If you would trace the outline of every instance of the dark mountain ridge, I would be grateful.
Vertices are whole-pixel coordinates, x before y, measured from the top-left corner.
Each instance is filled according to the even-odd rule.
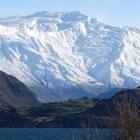
[[[16,107],[20,107],[25,106],[29,107],[38,105],[39,103],[35,97],[34,96],[32,92],[22,83],[14,77],[5,73],[1,71],[0,72],[0,102],[1,104],[5,104]]]

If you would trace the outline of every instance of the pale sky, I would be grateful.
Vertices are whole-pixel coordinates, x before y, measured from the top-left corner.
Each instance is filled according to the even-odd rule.
[[[27,15],[31,14],[35,12],[43,11],[56,12],[62,11],[66,12],[73,11],[79,11],[89,16],[89,17],[98,18],[108,24],[119,26],[119,25],[134,26],[140,27],[140,0],[0,0],[0,17],[14,16],[23,15]]]

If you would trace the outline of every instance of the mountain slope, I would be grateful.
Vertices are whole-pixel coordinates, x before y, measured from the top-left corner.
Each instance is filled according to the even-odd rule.
[[[113,27],[105,24],[97,19],[90,19],[86,16],[78,12],[62,13],[64,12],[58,13],[40,12],[29,16],[23,17],[17,17],[1,19],[0,22],[0,69],[14,76],[20,80],[32,90],[41,102],[60,101],[72,98],[78,98],[82,96],[95,97],[101,96],[101,94],[115,88],[125,88],[123,87],[131,88],[140,85],[140,35],[140,31],[138,28],[124,27]]]
[[[18,80],[12,76],[6,74],[0,71],[0,104],[6,104],[11,106],[20,107],[25,106],[29,107],[38,105],[39,103],[33,95],[31,91],[23,84]]]

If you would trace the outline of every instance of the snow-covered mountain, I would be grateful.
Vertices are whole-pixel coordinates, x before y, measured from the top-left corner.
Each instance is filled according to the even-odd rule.
[[[126,27],[115,27],[107,25],[97,19],[91,19],[84,15],[78,12],[63,13],[63,12],[56,13],[40,12],[29,16],[23,17],[12,17],[0,19],[0,70],[1,70],[16,77],[31,89],[37,96],[39,100],[46,102],[63,100],[71,98],[76,98],[84,96],[95,97],[111,89],[124,87],[131,88],[140,85],[140,31],[138,28]]]

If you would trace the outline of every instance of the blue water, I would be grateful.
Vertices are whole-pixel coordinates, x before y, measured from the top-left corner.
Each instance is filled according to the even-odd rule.
[[[0,129],[0,140],[111,140],[112,134],[112,132],[107,129],[73,129],[53,129],[49,128],[51,129]],[[118,135],[117,135],[118,137],[120,136]],[[119,138],[118,138],[119,140],[121,139]]]

